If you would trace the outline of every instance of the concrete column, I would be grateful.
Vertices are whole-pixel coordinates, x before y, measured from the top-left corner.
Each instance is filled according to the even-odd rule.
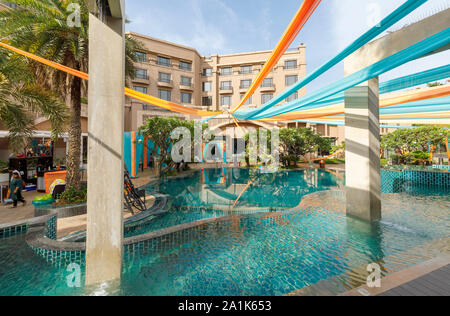
[[[125,102],[124,95],[125,52],[124,47],[124,23],[122,18],[105,17],[104,21],[99,20],[95,15],[90,14],[89,41],[89,112],[88,193],[87,236],[86,263],[86,285],[94,285],[109,281],[120,279],[122,267],[123,231],[123,183],[124,169],[123,164],[124,106]],[[124,10],[122,1],[120,8]]]
[[[346,92],[345,104],[346,116],[346,166],[347,198],[347,214],[371,221],[376,221],[381,218],[380,193],[380,149],[379,140],[380,136],[379,121],[379,88],[378,79],[372,79],[367,83],[351,89]],[[448,28],[448,22],[450,18],[450,8],[438,13],[371,42],[361,48],[345,60],[345,75],[351,74],[402,50],[412,45]],[[448,45],[432,53],[449,49]]]
[[[377,221],[381,219],[381,207],[380,156],[379,104],[379,86],[378,77],[371,80],[367,83],[347,90],[345,96],[345,103],[346,125],[345,129],[346,137],[346,174],[347,196],[347,214],[368,221]]]

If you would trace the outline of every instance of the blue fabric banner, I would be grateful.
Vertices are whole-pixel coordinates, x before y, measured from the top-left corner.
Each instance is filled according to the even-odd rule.
[[[248,120],[254,118],[259,114],[281,102],[299,90],[342,61],[364,45],[368,43],[403,18],[428,1],[426,0],[408,0],[401,6],[384,19],[378,24],[365,33],[333,58],[320,67],[312,73],[298,82],[294,85],[267,103],[256,109],[247,112],[235,113],[235,116],[240,119]]]

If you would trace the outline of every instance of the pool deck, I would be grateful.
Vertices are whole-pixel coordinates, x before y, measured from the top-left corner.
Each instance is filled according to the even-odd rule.
[[[22,203],[18,202],[18,207],[15,209],[11,209],[12,204],[8,205],[0,205],[0,224],[4,224],[32,218],[34,217],[34,207],[32,204],[33,199],[37,196],[44,195],[35,191],[30,192],[23,192],[23,197],[27,202],[27,206],[22,206]]]
[[[370,288],[367,286],[362,286],[338,296],[450,296],[450,256],[441,256],[421,264],[419,264],[388,276],[382,279],[380,288]]]
[[[34,207],[32,204],[33,199],[37,196],[43,195],[43,193],[39,193],[35,191],[28,192],[23,192],[24,199],[28,202],[24,207],[22,203],[18,203],[18,207],[15,209],[10,209],[11,205],[0,205],[0,224],[5,224],[33,218],[35,215]],[[86,226],[86,215],[76,216],[76,217],[61,219],[58,220],[58,239],[76,231],[84,230]],[[156,179],[153,170],[148,169],[140,174],[138,178],[132,180],[135,186],[138,187],[142,186]],[[124,218],[130,217],[131,215],[126,209],[124,212]]]

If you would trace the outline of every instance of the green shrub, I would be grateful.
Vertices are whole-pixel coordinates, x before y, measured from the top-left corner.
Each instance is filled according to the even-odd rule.
[[[0,173],[7,173],[9,168],[9,162],[7,161],[1,161],[0,159]]]
[[[70,187],[66,189],[66,191],[61,194],[56,204],[59,205],[72,205],[83,204],[87,202],[87,188],[85,187],[78,189],[74,187]]]

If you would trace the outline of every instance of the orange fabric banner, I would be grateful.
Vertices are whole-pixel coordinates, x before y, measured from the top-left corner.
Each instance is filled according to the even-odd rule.
[[[171,102],[167,101],[145,94],[139,92],[125,87],[125,95],[140,101],[162,108],[175,112],[192,115],[205,117],[218,115],[224,112],[213,112],[195,109],[191,108]],[[16,48],[0,41],[0,47],[2,47],[9,50],[29,58],[56,69],[85,80],[89,80],[89,75],[85,73],[54,62],[35,55]]]
[[[252,83],[248,90],[238,105],[229,112],[234,113],[243,106],[254,93],[256,90],[278,62],[282,56],[292,43],[300,31],[314,12],[318,5],[320,4],[321,0],[305,0],[302,4],[288,27],[273,51],[270,57],[264,65],[257,77]]]
[[[409,92],[409,91],[400,95],[386,97],[380,100],[380,108],[382,108],[411,102],[436,98],[450,96],[450,86],[441,86],[443,87],[427,88],[426,90]],[[324,118],[329,116],[345,114],[345,105],[342,103],[321,108],[289,113],[288,113],[271,118],[260,120],[263,121],[284,121]],[[413,117],[412,113],[411,115],[405,115],[406,118]]]

